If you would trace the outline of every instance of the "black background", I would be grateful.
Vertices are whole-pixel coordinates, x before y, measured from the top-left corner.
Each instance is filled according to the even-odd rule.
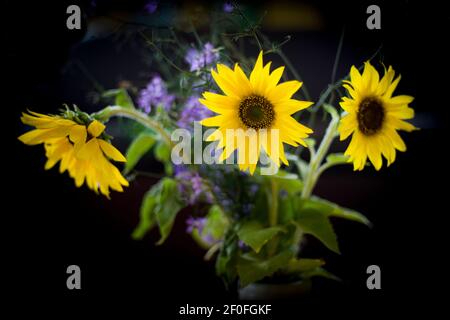
[[[82,60],[99,82],[107,88],[114,87],[121,78],[142,81],[142,75],[137,73],[141,66],[131,50],[114,51],[109,39],[80,44],[85,31],[68,31],[65,26],[67,1],[45,2],[7,1],[3,8],[5,67],[2,97],[2,204],[2,232],[5,256],[2,260],[8,297],[16,301],[61,301],[74,306],[106,298],[148,313],[148,317],[165,310],[167,319],[176,313],[176,305],[235,301],[234,293],[226,292],[220,280],[215,276],[213,264],[202,261],[202,253],[184,231],[184,220],[190,209],[183,211],[169,240],[163,246],[154,246],[158,236],[156,231],[142,241],[134,241],[129,237],[137,222],[140,197],[155,180],[140,178],[124,194],[113,193],[111,201],[96,195],[86,188],[76,189],[66,174],[60,175],[56,169],[45,171],[42,147],[26,147],[16,139],[25,129],[19,122],[19,114],[27,108],[40,112],[53,112],[66,102],[84,105],[90,84],[81,72],[67,71],[67,62],[74,58]],[[293,40],[285,46],[285,52],[296,64],[315,99],[328,83],[339,37],[344,24],[347,32],[338,77],[343,77],[351,65],[360,63],[372,55],[381,44],[383,60],[403,75],[397,93],[415,95],[416,122],[423,130],[403,135],[408,148],[407,153],[399,153],[395,164],[377,173],[371,168],[356,174],[349,167],[332,169],[324,175],[315,192],[319,195],[365,213],[375,226],[371,229],[350,222],[334,221],[343,255],[338,256],[328,252],[312,239],[305,254],[326,258],[328,269],[343,279],[343,284],[321,279],[316,282],[312,295],[301,302],[285,302],[276,312],[294,311],[301,307],[312,308],[319,315],[327,309],[310,307],[326,305],[350,315],[356,307],[366,306],[372,310],[384,310],[389,306],[412,312],[445,283],[448,263],[446,259],[448,200],[447,154],[448,102],[448,57],[447,52],[449,15],[439,2],[414,3],[406,1],[376,2],[382,8],[382,30],[367,30],[365,26],[367,2],[354,4],[337,2],[309,3],[318,10],[326,22],[322,30],[293,33]],[[66,287],[66,267],[72,264],[80,265],[82,272],[82,291],[69,291]],[[369,291],[366,287],[366,267],[372,264],[380,265],[382,272],[382,291]],[[110,2],[121,10],[134,10],[133,5],[125,6]],[[282,34],[272,33],[273,37],[282,38]]]

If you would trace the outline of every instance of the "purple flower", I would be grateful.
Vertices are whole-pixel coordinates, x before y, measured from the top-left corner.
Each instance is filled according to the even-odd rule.
[[[232,3],[230,2],[232,1],[225,1],[223,4],[223,11],[227,13],[231,13],[234,9],[234,7]]]
[[[197,71],[205,67],[214,63],[219,60],[219,55],[218,51],[217,51],[210,42],[206,43],[201,51],[191,48],[187,52],[185,58],[186,62],[190,65],[190,71]]]
[[[196,230],[203,241],[208,244],[211,245],[217,242],[219,240],[217,240],[213,237],[211,233],[207,232],[205,232],[205,227],[207,222],[207,218],[203,217],[196,218],[191,216],[187,218],[186,223],[187,225],[186,232],[191,234]]]
[[[182,166],[175,166],[175,178],[179,181],[178,188],[180,193],[188,203],[188,204],[192,205],[196,203],[201,200],[211,203],[213,202],[213,197],[208,187],[204,185],[203,179],[200,176],[198,172],[193,172],[189,170]]]
[[[150,1],[149,1],[145,4],[144,9],[147,13],[151,14],[155,12],[157,10],[158,6],[158,1],[152,0]]]
[[[187,129],[189,130],[193,128],[193,124],[195,121],[199,121],[204,119],[213,115],[213,113],[199,102],[199,98],[195,96],[191,96],[186,100],[184,109],[181,112],[177,125],[181,128]]]
[[[207,220],[205,217],[197,218],[190,216],[186,221],[187,226],[186,231],[186,232],[191,233],[195,230],[193,229],[197,229],[199,234],[202,234]]]
[[[166,85],[159,75],[155,75],[150,81],[145,88],[141,90],[139,94],[138,103],[139,107],[147,113],[151,112],[151,108],[157,106],[162,105],[164,109],[168,110],[171,106],[174,101],[175,96],[168,93]]]

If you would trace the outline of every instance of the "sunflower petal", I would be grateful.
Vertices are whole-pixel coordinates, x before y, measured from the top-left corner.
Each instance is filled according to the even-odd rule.
[[[128,161],[126,159],[119,150],[117,150],[114,146],[107,142],[102,139],[97,139],[100,147],[105,154],[107,156],[113,160],[116,161],[120,162],[124,162]]]
[[[88,132],[94,137],[98,137],[105,129],[105,125],[100,122],[96,120],[95,120],[91,122],[88,127]]]

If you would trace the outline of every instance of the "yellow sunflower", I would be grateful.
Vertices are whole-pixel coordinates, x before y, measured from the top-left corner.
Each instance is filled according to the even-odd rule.
[[[217,64],[217,71],[210,70],[215,81],[224,94],[218,94],[210,92],[205,92],[199,101],[208,108],[219,115],[202,120],[202,125],[210,127],[217,127],[219,128],[208,137],[208,141],[219,141],[217,149],[222,150],[221,160],[227,159],[234,151],[238,150],[238,160],[239,168],[244,171],[248,169],[253,174],[262,148],[276,165],[280,167],[280,159],[284,164],[288,164],[284,151],[283,142],[293,146],[306,145],[303,140],[313,131],[298,122],[290,115],[310,106],[313,102],[301,101],[292,98],[293,94],[299,90],[302,83],[295,80],[279,83],[285,67],[280,67],[270,72],[271,61],[264,66],[261,51],[249,79],[237,63],[233,70],[222,64]],[[244,144],[236,143],[237,135],[227,137],[227,132],[239,130],[246,132]],[[267,140],[274,136],[278,137],[275,145]]]
[[[377,71],[370,63],[366,61],[362,75],[353,65],[350,72],[350,81],[345,81],[344,86],[351,97],[343,97],[340,104],[347,114],[341,119],[339,129],[341,142],[352,135],[351,141],[345,153],[350,157],[349,161],[353,162],[354,170],[362,170],[368,158],[378,171],[382,166],[382,155],[386,158],[388,166],[396,160],[396,150],[406,151],[406,145],[396,130],[412,131],[418,128],[403,120],[414,118],[414,110],[407,105],[415,98],[405,95],[392,96],[401,78],[399,75],[394,81],[395,73],[391,65],[381,79]]]
[[[18,139],[22,142],[28,145],[35,145],[43,143],[45,147],[47,159],[45,166],[46,171],[51,168],[60,161],[59,171],[62,173],[67,170],[69,174],[75,181],[76,186],[79,187],[85,182],[89,188],[96,192],[100,191],[104,195],[109,198],[109,188],[121,192],[123,191],[122,186],[129,186],[128,181],[122,176],[120,172],[108,159],[121,162],[126,162],[125,158],[118,150],[105,140],[100,137],[105,129],[104,125],[96,120],[92,120],[88,125],[82,124],[70,119],[66,119],[60,116],[51,116],[30,112],[30,114],[23,113],[21,120],[25,124],[36,127],[37,128],[20,136]]]

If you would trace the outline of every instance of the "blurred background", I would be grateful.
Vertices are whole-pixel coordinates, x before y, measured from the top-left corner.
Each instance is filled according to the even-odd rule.
[[[163,172],[161,165],[149,158],[143,165],[154,168],[156,177],[138,177],[124,193],[113,193],[110,201],[85,188],[77,189],[66,174],[60,175],[56,169],[45,172],[43,147],[25,147],[15,138],[27,129],[19,122],[20,113],[28,108],[43,113],[56,111],[63,103],[76,104],[85,111],[94,112],[103,106],[98,99],[99,91],[117,87],[142,88],[154,71],[153,52],[136,33],[137,28],[147,25],[154,28],[173,28],[180,33],[187,32],[184,23],[189,16],[199,33],[208,29],[212,10],[223,10],[224,2],[108,1],[6,1],[3,11],[4,67],[2,125],[4,149],[2,158],[4,198],[2,227],[7,256],[1,263],[7,267],[6,279],[11,283],[10,295],[15,296],[38,293],[42,297],[62,298],[66,301],[112,297],[139,297],[145,300],[157,296],[160,303],[216,302],[236,299],[234,292],[227,292],[214,271],[214,264],[203,261],[203,252],[185,231],[189,208],[182,211],[167,242],[161,246],[155,246],[159,234],[156,230],[140,242],[132,240],[130,235],[137,223],[141,197]],[[446,133],[449,112],[445,96],[448,79],[448,56],[443,46],[448,36],[449,14],[440,5],[418,4],[408,1],[362,1],[357,4],[344,2],[280,1],[275,2],[243,3],[246,12],[256,19],[263,14],[262,29],[273,41],[283,42],[286,35],[292,36],[282,49],[297,68],[315,101],[330,82],[337,47],[344,27],[345,34],[337,78],[345,77],[351,65],[359,65],[380,50],[374,61],[391,65],[403,76],[396,93],[412,95],[416,98],[412,105],[417,115],[413,123],[423,130],[402,135],[408,147],[407,153],[399,153],[395,164],[376,173],[372,168],[356,173],[348,166],[333,168],[324,174],[314,193],[366,214],[375,226],[370,230],[356,223],[335,220],[342,256],[334,255],[311,238],[305,248],[305,257],[324,257],[327,269],[343,279],[342,283],[319,279],[315,283],[309,302],[353,299],[359,303],[387,303],[400,295],[419,298],[441,280],[442,261],[446,208]],[[72,264],[80,265],[82,272],[82,290],[77,292],[66,290],[66,267]],[[366,267],[372,264],[380,265],[382,273],[382,291],[369,291],[366,287]],[[82,16],[82,30],[66,29],[67,5],[80,4]],[[381,30],[368,30],[366,9],[372,3],[381,7]],[[129,137],[115,128],[116,143],[123,152]],[[250,42],[244,49],[251,55],[257,55],[257,47]],[[335,151],[344,150],[344,143],[333,147]]]

